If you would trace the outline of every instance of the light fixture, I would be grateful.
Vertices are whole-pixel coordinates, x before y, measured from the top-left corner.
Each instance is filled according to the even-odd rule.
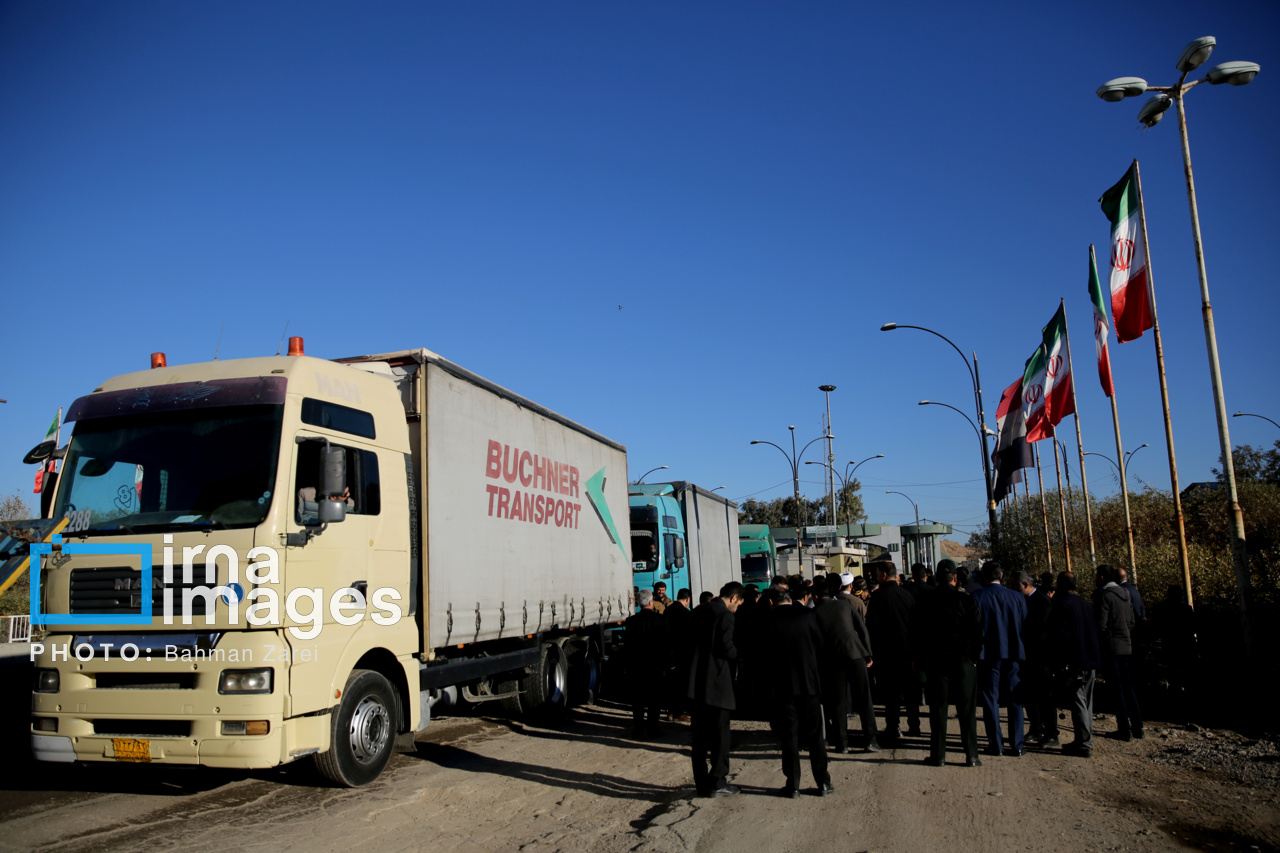
[[[1140,95],[1146,91],[1148,84],[1144,79],[1136,77],[1123,77],[1109,80],[1096,90],[1096,94],[1105,101],[1112,102],[1117,102],[1129,97]]]
[[[1209,71],[1207,75],[1208,81],[1212,84],[1228,83],[1235,86],[1245,85],[1253,80],[1260,70],[1260,66],[1256,63],[1240,61],[1233,61],[1220,64]]]
[[[1177,70],[1184,73],[1190,72],[1200,66],[1212,53],[1216,45],[1216,39],[1212,35],[1196,39],[1185,47],[1176,64]]]
[[[1143,105],[1137,117],[1140,124],[1148,128],[1153,127],[1161,121],[1165,112],[1172,106],[1172,99],[1167,95],[1160,93],[1153,96]]]

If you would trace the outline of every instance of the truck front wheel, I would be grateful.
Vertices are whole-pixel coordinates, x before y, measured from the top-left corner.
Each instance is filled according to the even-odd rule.
[[[394,690],[388,680],[378,672],[367,670],[354,670],[348,678],[338,709],[332,716],[331,745],[329,751],[316,755],[315,764],[322,774],[337,784],[347,787],[359,787],[374,781],[386,766],[392,754],[397,726]]]

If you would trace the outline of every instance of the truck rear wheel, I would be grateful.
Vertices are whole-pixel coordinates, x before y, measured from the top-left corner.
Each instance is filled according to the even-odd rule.
[[[348,678],[339,707],[332,716],[331,745],[329,751],[316,755],[315,763],[320,772],[333,782],[346,787],[359,787],[374,781],[381,773],[390,759],[398,726],[394,689],[387,679],[379,673],[371,670],[354,670]]]
[[[551,718],[558,717],[568,706],[568,660],[561,646],[556,643],[545,643],[538,667],[521,679],[522,698],[525,712]]]
[[[570,657],[570,681],[572,688],[572,698],[575,703],[592,704],[599,694],[603,668],[599,650],[595,642],[589,641],[582,646],[580,651]]]

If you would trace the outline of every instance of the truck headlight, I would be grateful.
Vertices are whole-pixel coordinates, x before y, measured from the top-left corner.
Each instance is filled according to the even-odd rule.
[[[54,669],[38,669],[36,673],[36,680],[34,691],[38,693],[57,693],[60,688],[60,679],[58,670]]]
[[[219,694],[270,694],[273,690],[273,670],[269,668],[263,669],[239,670],[223,670],[220,676],[218,690]]]

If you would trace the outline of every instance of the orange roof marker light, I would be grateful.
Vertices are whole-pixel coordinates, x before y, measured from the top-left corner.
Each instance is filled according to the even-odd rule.
[[[166,353],[160,352],[151,353],[150,362],[151,369],[162,368],[167,366]]]
[[[304,348],[304,339],[300,336],[290,336],[287,356],[301,356],[305,355]]]

